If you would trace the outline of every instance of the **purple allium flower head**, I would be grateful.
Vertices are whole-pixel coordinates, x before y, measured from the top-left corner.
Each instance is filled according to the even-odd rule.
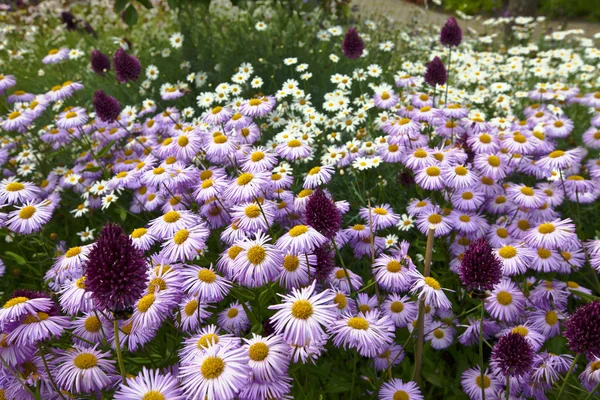
[[[328,198],[325,192],[319,187],[308,199],[305,210],[307,223],[320,233],[329,239],[333,238],[339,230],[341,225],[341,213],[332,200]]]
[[[492,359],[491,363],[494,370],[501,373],[505,376],[518,377],[524,376],[531,371],[534,360],[534,352],[530,344],[521,334],[511,332],[501,337],[492,350]]]
[[[361,56],[365,47],[364,43],[355,28],[350,28],[347,32],[344,38],[342,45],[342,51],[345,56],[349,59],[355,59]]]
[[[440,42],[445,46],[451,47],[455,47],[459,45],[462,41],[462,31],[455,18],[450,16],[441,30],[440,35]]]
[[[91,52],[91,66],[93,71],[97,74],[102,76],[111,69],[111,64],[110,59],[108,56],[96,49]]]
[[[594,301],[580,307],[572,313],[565,324],[564,336],[568,339],[568,345],[571,350],[577,353],[583,353],[587,356],[600,356],[600,301]]]
[[[93,103],[94,108],[97,115],[102,121],[109,122],[114,122],[119,115],[121,111],[121,107],[118,101],[113,97],[108,95],[101,90],[97,90],[94,94]]]
[[[331,273],[335,267],[334,252],[328,244],[319,247],[314,250],[314,254],[317,260],[315,267],[314,265],[315,274],[315,278],[320,281],[324,281]]]
[[[427,68],[424,76],[425,82],[434,87],[437,85],[444,85],[447,80],[447,72],[445,67],[443,63],[440,58],[436,56],[432,61],[427,64]]]
[[[67,11],[62,11],[60,17],[61,15],[61,19],[62,23],[66,25],[67,30],[71,31],[76,29],[77,25],[77,20],[76,20],[74,15],[71,13]]]
[[[470,290],[493,290],[494,286],[500,282],[502,278],[502,265],[501,261],[493,251],[491,247],[485,238],[480,238],[473,241],[463,255],[459,269],[459,275],[463,284]]]
[[[141,71],[141,65],[138,59],[134,56],[128,55],[126,51],[122,48],[119,48],[115,53],[113,57],[114,68],[118,79],[121,83],[125,83],[128,81],[136,81],[140,75]]]
[[[92,298],[96,306],[102,309],[108,309],[112,311],[122,311],[131,307],[140,297],[146,287],[146,276],[147,264],[143,256],[143,252],[134,245],[131,238],[125,234],[118,224],[106,224],[102,230],[94,247],[90,250],[88,262],[85,266],[85,282],[86,290],[92,292]]]

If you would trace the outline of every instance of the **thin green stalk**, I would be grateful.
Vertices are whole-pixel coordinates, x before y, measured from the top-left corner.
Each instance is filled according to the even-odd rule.
[[[35,398],[35,394],[31,389],[22,379],[18,371],[17,370],[13,370],[6,362],[2,356],[0,354],[0,361],[5,368],[12,374],[23,388],[27,391]]]
[[[331,241],[342,266],[342,268],[344,271],[347,281],[348,279],[348,284],[350,289],[351,295],[352,298],[356,299],[356,293],[353,288],[349,274],[342,257],[340,252],[334,239],[332,237]]]
[[[485,369],[484,360],[483,347],[484,325],[485,309],[483,304],[484,300],[482,299],[480,326],[479,339],[479,354],[481,381],[480,383],[481,389],[482,400],[485,400]]]
[[[560,399],[565,387],[567,382],[577,363],[580,357],[580,354],[577,354],[574,359],[564,379],[563,384],[562,384],[556,400]]]
[[[356,377],[356,370],[358,362],[358,352],[354,351],[353,374],[352,372],[352,390],[350,400],[352,400],[354,397],[354,391],[356,387],[355,383]]]
[[[506,400],[510,400],[510,375],[507,375],[506,378]]]
[[[587,396],[584,400],[590,400],[595,392],[599,390],[600,390],[600,380]]]
[[[50,382],[53,388],[60,397],[62,400],[66,400],[66,399],[61,391],[55,382],[47,363],[47,361],[44,355],[44,350],[43,346],[41,342],[39,342],[39,349],[41,358]]]
[[[118,323],[117,319],[114,319],[113,322],[115,341],[116,352],[119,366],[120,372],[122,379],[123,384],[127,386],[125,368],[123,359],[120,346],[119,330]]]

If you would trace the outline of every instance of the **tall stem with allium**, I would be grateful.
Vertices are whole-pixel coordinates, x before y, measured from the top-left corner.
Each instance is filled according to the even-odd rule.
[[[600,390],[600,380],[596,385],[586,397],[584,400],[590,400],[596,391]]]
[[[510,375],[507,375],[506,378],[506,400],[510,400]]]
[[[126,378],[125,368],[123,359],[120,346],[120,340],[119,333],[118,320],[114,318],[113,323],[114,332],[115,340],[115,344],[118,363],[119,365],[120,373],[122,377],[122,381],[124,385],[127,385]]]
[[[447,107],[447,102],[449,85],[450,77],[451,62],[452,56],[452,47],[450,47],[449,51],[448,64],[447,62],[448,68],[447,67],[448,75],[447,81],[445,85],[445,93],[444,106]]]
[[[419,309],[417,325],[417,340],[415,354],[415,366],[413,380],[420,384],[420,380],[422,361],[422,357],[424,337],[424,312],[425,306],[424,299],[419,300]],[[428,277],[430,274],[430,266],[432,258],[433,244],[434,240],[435,228],[432,224],[428,231],[426,250],[424,265],[424,277]]]
[[[563,384],[562,384],[556,400],[560,399],[565,387],[567,382],[577,363],[579,359],[581,354],[578,353],[575,357],[564,379]]]
[[[479,354],[481,383],[480,381],[481,389],[481,395],[482,400],[485,400],[485,369],[483,349],[484,322],[485,313],[484,300],[482,298],[481,311],[480,327],[479,338]]]

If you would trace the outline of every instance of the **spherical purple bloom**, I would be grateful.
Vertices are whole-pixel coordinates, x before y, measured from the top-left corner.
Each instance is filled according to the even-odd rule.
[[[113,224],[107,224],[102,230],[96,243],[90,251],[88,261],[85,267],[86,282],[85,280],[86,289],[92,292],[92,298],[98,307],[115,311],[120,311],[132,307],[146,288],[146,276],[147,264],[143,257],[143,252],[134,245],[131,238],[125,234],[119,225]]]
[[[565,324],[564,336],[568,339],[568,345],[571,350],[577,353],[584,353],[589,356],[600,356],[600,301],[594,301],[580,307],[573,312]]]
[[[138,59],[134,56],[128,55],[124,49],[120,48],[115,52],[113,58],[114,68],[118,79],[121,83],[125,83],[128,81],[136,81],[141,73],[141,65]]]
[[[91,59],[91,66],[93,71],[97,74],[102,76],[111,69],[111,65],[110,58],[105,54],[96,49],[92,51],[90,61]]]
[[[93,103],[94,108],[98,117],[103,121],[108,122],[114,122],[119,115],[121,111],[121,107],[117,99],[111,96],[109,96],[101,90],[97,90],[94,94]]]
[[[444,46],[453,47],[459,46],[462,41],[462,31],[455,18],[450,16],[441,30],[440,35],[440,41]]]
[[[440,58],[436,56],[432,61],[428,63],[424,78],[426,83],[434,87],[437,85],[444,85],[447,80],[447,72],[446,68]]]
[[[66,25],[67,30],[71,31],[76,29],[77,27],[77,21],[74,15],[71,13],[67,11],[63,11],[60,15],[61,16],[61,20],[64,25]]]
[[[503,374],[504,376],[519,377],[523,376],[530,372],[532,368],[534,360],[534,352],[528,341],[520,334],[511,332],[501,337],[492,350],[492,359],[491,363],[493,370]]]
[[[459,269],[459,275],[461,280],[468,290],[491,290],[502,280],[502,265],[500,260],[493,251],[491,247],[485,238],[481,238],[472,242],[464,254]]]
[[[360,37],[358,33],[355,28],[350,28],[347,32],[344,38],[342,45],[342,51],[345,56],[349,59],[355,59],[361,56],[363,53],[365,46],[363,41]]]
[[[334,203],[321,188],[318,188],[309,198],[306,204],[305,214],[307,223],[320,233],[329,239],[333,238],[339,230],[341,225],[341,213]]]

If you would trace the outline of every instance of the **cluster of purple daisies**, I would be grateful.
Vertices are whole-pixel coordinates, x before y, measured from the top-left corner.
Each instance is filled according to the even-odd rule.
[[[442,87],[452,75],[438,56],[427,65],[424,78],[399,75],[395,85],[376,90],[369,107],[388,113],[375,124],[382,135],[368,146],[337,148],[333,160],[320,161],[322,143],[295,121],[267,141],[264,127],[278,115],[278,97],[264,94],[218,102],[191,123],[176,106],[163,108],[151,100],[125,110],[107,88],[95,92],[89,106],[62,106],[50,125],[36,126],[54,105],[74,99],[84,85],[68,81],[37,95],[18,90],[6,98],[12,110],[0,120],[0,128],[16,135],[36,130],[38,141],[51,150],[72,146],[82,151],[71,166],[55,169],[38,184],[21,179],[8,159],[29,160],[41,156],[34,147],[10,143],[0,148],[0,163],[9,165],[0,184],[1,226],[18,235],[38,235],[61,207],[63,197],[77,197],[82,203],[70,212],[77,216],[118,206],[142,223],[126,233],[119,224],[107,223],[92,244],[65,248],[45,275],[46,292],[16,290],[0,310],[0,399],[97,398],[109,392],[117,400],[289,399],[294,380],[287,372],[292,363],[317,363],[331,346],[355,353],[388,379],[377,388],[381,400],[423,400],[419,377],[399,380],[395,366],[409,361],[397,337],[407,331],[411,340],[430,343],[426,351],[442,351],[452,345],[489,347],[487,360],[462,372],[462,389],[472,399],[545,399],[555,386],[564,385],[580,360],[586,367],[577,371],[583,397],[596,393],[600,379],[600,302],[593,301],[568,312],[593,297],[592,290],[570,280],[568,275],[585,267],[588,257],[594,274],[600,271],[600,240],[580,240],[575,213],[564,215],[565,206],[594,203],[600,195],[600,161],[589,155],[600,146],[600,92],[583,94],[576,89],[532,89],[521,119],[489,119],[464,104],[445,102]],[[395,166],[411,177],[422,196],[405,204],[406,216],[396,206],[367,200],[356,209],[329,188],[336,174],[380,165]],[[443,288],[437,262],[431,272],[416,266],[409,241],[389,239],[389,233],[415,221],[420,232],[448,248],[450,270],[456,274],[456,287]],[[166,327],[183,337],[172,366],[163,370],[146,365],[130,376],[123,361],[164,333]],[[114,73],[118,82],[136,85],[143,67],[136,57],[120,48],[111,59],[96,49],[91,55],[91,67],[99,76]],[[574,104],[595,110],[580,147],[564,147],[576,128],[563,109]],[[350,61],[360,58],[366,46],[357,31],[351,28],[342,43],[342,51]],[[462,42],[462,31],[452,17],[441,31],[440,43],[452,50]],[[267,296],[268,307],[260,311],[235,295],[241,289]],[[548,341],[563,334],[572,353],[554,354],[545,347]],[[68,49],[53,49],[41,61],[46,64],[61,63],[68,55]],[[477,312],[457,314],[458,304],[468,296],[478,300]],[[369,274],[361,274],[344,254],[369,261]],[[6,92],[17,84],[13,76],[0,74],[0,92]],[[163,101],[185,96],[175,87]],[[68,349],[53,340],[60,337],[69,341]],[[292,173],[306,164],[306,174]]]

